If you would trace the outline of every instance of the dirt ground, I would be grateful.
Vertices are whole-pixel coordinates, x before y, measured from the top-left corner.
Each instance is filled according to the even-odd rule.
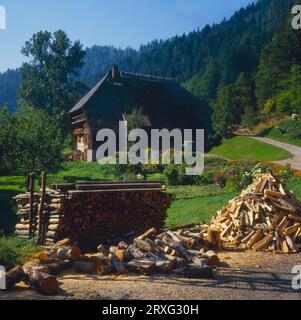
[[[94,275],[65,274],[60,277],[61,289],[58,296],[52,297],[43,297],[21,285],[11,293],[0,293],[0,300],[36,300],[55,299],[64,300],[73,299],[96,300],[152,300],[156,299],[165,300],[184,300],[188,299],[197,300],[233,300],[248,299],[273,300],[278,299],[282,300],[301,299],[301,290],[293,290],[291,283],[294,276],[291,272],[294,265],[301,265],[301,254],[287,255],[267,253],[257,253],[250,251],[246,252],[224,252],[219,255],[222,261],[222,266],[216,270],[216,277],[212,280],[187,279],[171,276],[157,275],[150,277],[132,275],[124,276],[109,276],[101,277]]]

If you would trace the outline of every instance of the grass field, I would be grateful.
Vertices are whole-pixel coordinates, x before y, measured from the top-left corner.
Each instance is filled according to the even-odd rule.
[[[287,159],[291,157],[290,153],[284,150],[262,142],[253,139],[248,137],[234,137],[227,140],[219,146],[214,148],[210,152],[210,154],[214,154],[233,160],[252,160],[271,161],[275,161]]]
[[[187,224],[194,223],[208,222],[214,216],[217,211],[227,204],[228,201],[238,195],[234,193],[225,193],[221,191],[221,194],[213,195],[209,196],[204,194],[203,196],[190,199],[179,199],[173,202],[171,207],[168,212],[168,217],[166,223],[166,227],[175,227]],[[202,187],[199,188],[202,189]]]

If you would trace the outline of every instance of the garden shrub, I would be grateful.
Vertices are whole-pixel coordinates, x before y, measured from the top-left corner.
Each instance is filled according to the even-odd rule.
[[[176,165],[168,165],[164,171],[164,174],[166,178],[166,181],[168,185],[178,185],[179,181],[179,173]]]
[[[150,181],[159,181],[166,182],[166,176],[164,174],[160,173],[154,173],[156,174],[151,174],[147,176],[147,180]]]
[[[3,265],[7,270],[15,266],[20,264],[24,264],[29,258],[33,257],[38,251],[42,250],[32,242],[27,240],[27,241],[21,239],[17,237],[4,237],[0,239],[0,265]]]

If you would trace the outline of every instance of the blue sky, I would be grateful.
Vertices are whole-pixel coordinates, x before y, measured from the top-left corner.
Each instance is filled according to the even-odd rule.
[[[0,4],[6,8],[7,24],[7,30],[0,30],[0,72],[10,68],[19,67],[24,59],[20,52],[23,44],[36,32],[40,30],[54,31],[60,29],[64,29],[72,40],[81,40],[85,47],[95,45],[112,45],[124,48],[128,46],[136,48],[154,39],[165,39],[178,34],[182,34],[215,22],[220,22],[224,17],[228,18],[238,9],[249,4],[253,0],[86,0],[82,1],[76,0],[0,0]]]

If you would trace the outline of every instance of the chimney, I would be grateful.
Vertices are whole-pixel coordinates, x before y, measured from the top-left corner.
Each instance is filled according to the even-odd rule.
[[[112,68],[112,72],[111,70],[112,75],[112,79],[118,79],[119,75],[118,65],[117,67],[117,65],[113,65]]]

